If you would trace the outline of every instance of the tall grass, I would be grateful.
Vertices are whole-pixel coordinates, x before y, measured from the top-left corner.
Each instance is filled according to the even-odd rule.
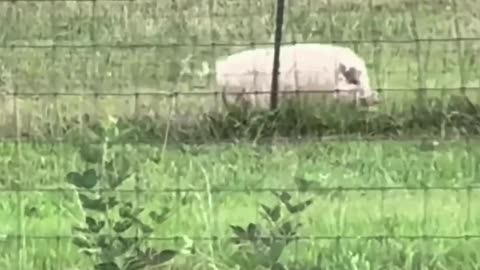
[[[218,95],[186,95],[182,92],[215,91],[213,62],[219,57],[229,53],[254,46],[265,46],[272,43],[274,26],[274,0],[264,1],[162,1],[30,2],[2,3],[1,16],[3,48],[0,52],[1,87],[4,92],[24,93],[16,98],[5,95],[2,115],[8,115],[3,123],[12,130],[20,130],[14,135],[35,136],[52,130],[45,130],[46,124],[60,136],[71,118],[87,113],[94,118],[111,114],[122,116],[156,115],[155,123],[198,118],[223,107]],[[284,42],[335,42],[353,48],[366,59],[374,88],[379,89],[385,101],[380,110],[385,113],[409,110],[413,99],[425,88],[432,89],[426,94],[446,100],[449,95],[464,93],[475,103],[478,99],[475,93],[479,85],[476,53],[478,49],[478,20],[471,1],[440,1],[433,3],[422,1],[302,1],[288,3],[284,38]],[[178,95],[167,94],[180,91]]]

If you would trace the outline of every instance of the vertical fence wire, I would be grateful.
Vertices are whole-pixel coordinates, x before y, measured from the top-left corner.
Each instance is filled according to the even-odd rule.
[[[421,63],[422,63],[421,59],[422,55],[422,46],[419,34],[417,22],[418,17],[417,12],[420,8],[419,1],[415,1],[415,8],[410,10],[411,24],[411,29],[413,37],[415,41],[416,67],[417,65],[416,74],[416,80],[418,88],[418,95],[417,97],[418,101],[423,102],[426,98],[428,94],[425,85],[423,71]]]
[[[374,77],[379,95],[382,95],[382,89],[380,88],[381,82],[381,76],[382,72],[381,68],[382,62],[382,58],[378,56],[382,54],[383,45],[376,41],[380,38],[378,38],[377,27],[375,17],[374,0],[368,0],[368,7],[369,11],[368,13],[371,17],[370,26],[370,30],[371,38],[375,40],[371,43],[373,43],[372,56],[373,67],[372,71],[374,72]]]
[[[25,237],[23,213],[22,207],[23,203],[22,188],[19,184],[12,180],[10,184],[13,188],[15,196],[15,202],[16,222],[17,234],[15,238],[14,237],[17,250],[15,263],[16,269],[22,270],[24,265],[25,255]],[[15,137],[14,144],[13,156],[18,159],[22,159],[22,153],[20,136],[21,132],[19,110],[17,101],[18,93],[17,82],[13,81],[12,86],[13,98],[12,106],[14,130],[15,130],[14,139]],[[12,24],[15,25],[20,21],[16,6],[12,1]],[[21,172],[17,170],[15,174],[15,179],[22,179],[22,175]],[[16,53],[13,47],[10,52],[13,56]]]
[[[52,115],[55,120],[54,124],[50,125],[50,134],[56,137],[60,137],[60,132],[62,125],[59,96],[54,94],[52,97],[53,99],[53,105],[50,106],[49,102],[45,102],[45,98],[48,101],[50,97],[36,99],[42,104],[46,104],[47,109],[44,112],[48,115]],[[57,38],[56,34],[53,38],[51,53],[51,61],[50,65],[53,69],[48,73],[50,74],[49,78],[55,90],[59,88],[57,80],[60,75],[57,66],[57,59],[58,49],[56,48]],[[55,2],[50,2],[50,25],[52,34],[56,32],[57,27],[57,16],[58,16],[56,7],[62,5]],[[52,240],[48,239],[45,242],[55,241],[56,247],[57,250],[61,250],[62,240],[59,236],[56,237],[52,236]],[[54,223],[58,229],[60,228],[62,222],[60,217],[61,213],[60,208],[58,208],[57,213],[58,217]],[[63,261],[60,255],[55,261],[55,263],[59,268],[63,268]],[[58,176],[56,165],[53,169],[53,175]],[[60,197],[60,192],[53,195],[55,196]],[[59,148],[64,150],[64,144]],[[31,131],[33,124],[33,122],[29,128]],[[59,186],[62,184],[60,180],[58,184]],[[56,162],[61,162],[58,158]],[[59,179],[61,179],[60,175]]]
[[[216,73],[216,68],[217,50],[216,46],[215,35],[217,27],[217,21],[214,17],[215,7],[215,0],[208,0],[208,9],[209,31],[210,38],[209,42],[211,45],[210,52],[210,56],[209,62],[210,64],[208,70],[207,88],[213,89],[215,93],[213,99],[214,99],[213,103],[215,104],[215,110],[217,110],[221,104],[220,97],[216,83],[215,85]]]
[[[422,192],[422,201],[423,205],[422,210],[422,214],[421,235],[422,233],[421,240],[423,245],[422,250],[420,254],[420,261],[423,266],[428,259],[427,257],[426,259],[425,252],[425,246],[427,243],[428,228],[429,222],[429,218],[431,217],[429,210],[430,209],[429,205],[430,193],[428,187],[424,186]]]
[[[465,235],[468,235],[472,233],[472,226],[471,213],[472,207],[471,203],[472,197],[472,188],[473,187],[469,186],[466,191],[466,199],[467,203],[466,212],[466,216],[465,225],[463,230]],[[464,237],[466,238],[467,241],[468,239],[468,237]]]
[[[457,42],[457,54],[459,67],[458,68],[460,82],[459,80],[460,93],[463,95],[466,95],[465,75],[464,58],[464,48],[462,39],[463,37],[462,31],[459,22],[459,18],[458,20],[459,15],[457,7],[457,0],[451,0],[452,4],[452,9],[454,16],[454,35]]]

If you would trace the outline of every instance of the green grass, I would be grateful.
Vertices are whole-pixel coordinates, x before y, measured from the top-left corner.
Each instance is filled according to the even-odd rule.
[[[477,142],[452,142],[444,141],[433,151],[420,151],[417,142],[386,142],[314,143],[293,145],[254,146],[248,144],[198,147],[187,150],[168,146],[163,153],[149,146],[133,148],[118,146],[128,152],[132,162],[138,162],[138,178],[142,187],[149,191],[136,196],[127,190],[122,192],[126,198],[139,199],[147,209],[159,209],[167,205],[177,210],[168,222],[155,229],[155,237],[187,236],[191,238],[230,237],[230,224],[245,225],[258,219],[259,203],[268,204],[274,199],[268,192],[258,190],[266,189],[296,188],[292,179],[301,178],[312,180],[317,188],[354,187],[396,187],[396,190],[347,190],[340,193],[317,192],[313,189],[305,194],[291,193],[296,197],[314,196],[315,202],[312,207],[298,216],[305,226],[298,233],[304,237],[326,237],[345,236],[355,238],[342,240],[342,247],[361,256],[371,257],[370,263],[378,265],[384,256],[392,261],[397,252],[415,253],[424,250],[426,258],[433,255],[438,265],[431,269],[452,269],[461,264],[464,269],[477,269],[463,262],[463,254],[472,253],[474,263],[479,263],[478,243],[475,239],[464,243],[462,239],[421,240],[401,239],[395,244],[380,246],[373,240],[356,240],[355,237],[391,234],[410,237],[423,235],[459,237],[479,234],[480,218],[476,208],[479,190],[454,189],[466,186],[479,186],[480,154]],[[62,268],[73,269],[87,263],[65,236],[71,235],[71,226],[81,221],[80,211],[73,198],[74,192],[54,190],[66,187],[64,177],[68,171],[81,169],[83,163],[70,145],[20,145],[18,149],[9,144],[2,144],[0,150],[8,159],[3,160],[3,186],[14,188],[3,192],[0,210],[3,254],[1,264],[8,269],[33,269],[41,265],[46,269]],[[337,253],[334,239],[312,240],[299,240],[297,251],[287,250],[282,259],[312,266],[318,253],[326,256],[323,266],[334,262],[333,254]],[[212,242],[199,240],[195,242],[200,253],[179,260],[178,269],[195,265],[203,269],[209,269],[204,256],[211,257],[222,265],[232,248],[226,243],[211,247]],[[199,190],[186,193],[186,203],[181,206],[174,192],[161,192],[162,189],[177,189]],[[408,260],[400,260],[387,263],[397,269],[418,269],[407,267]],[[133,178],[123,187],[129,190],[133,189],[135,182]],[[440,187],[445,189],[421,190],[422,185]],[[154,245],[166,247],[175,244],[158,241]],[[347,254],[339,263],[346,265]],[[14,235],[22,236],[16,244]],[[402,189],[416,187],[416,191]]]
[[[338,133],[405,135],[427,129],[438,135],[480,134],[479,107],[454,106],[414,111],[410,104],[420,88],[438,88],[427,96],[446,99],[451,89],[480,87],[478,60],[479,42],[473,40],[455,41],[455,37],[480,38],[480,23],[475,1],[396,1],[376,0],[288,1],[284,42],[339,42],[354,49],[367,60],[373,87],[380,89],[399,89],[381,93],[385,101],[370,122],[357,119],[324,118],[317,115],[296,118],[289,114],[271,124],[271,118],[254,118],[242,123],[217,113],[201,114],[221,107],[221,101],[209,96],[180,96],[171,100],[163,96],[141,94],[180,91],[214,90],[212,73],[203,72],[206,64],[211,72],[215,58],[252,46],[263,46],[273,41],[274,1],[191,0],[161,1],[144,0],[127,2],[102,1],[90,2],[1,2],[0,8],[0,91],[24,93],[32,96],[1,96],[0,133],[1,138],[21,137],[45,140],[78,137],[84,139],[89,131],[97,134],[95,124],[70,119],[88,114],[92,118],[113,114],[123,116],[151,116],[146,119],[120,120],[120,125],[130,141],[148,139],[152,144],[117,145],[137,167],[136,173],[142,187],[149,191],[136,196],[132,192],[122,191],[123,199],[140,200],[147,209],[158,209],[166,205],[177,210],[165,224],[155,228],[155,237],[193,237],[198,253],[178,256],[171,269],[232,269],[234,247],[223,238],[232,236],[229,224],[245,225],[258,220],[260,205],[275,202],[275,197],[261,189],[295,188],[294,179],[310,179],[317,188],[362,187],[366,190],[291,192],[296,197],[314,196],[315,203],[297,218],[305,225],[297,232],[304,237],[323,236],[327,239],[301,239],[285,251],[281,259],[294,269],[480,269],[479,240],[462,237],[480,234],[480,217],[477,209],[478,189],[459,189],[466,186],[477,186],[480,169],[479,141],[442,141],[434,151],[420,151],[417,141],[319,143],[317,136]],[[71,227],[81,221],[82,215],[73,191],[66,191],[65,174],[85,167],[72,143],[46,144],[0,144],[0,269],[92,269],[91,262],[70,241]],[[258,144],[247,143],[174,146],[167,143],[192,139],[206,141],[229,137],[253,137]],[[296,145],[282,139],[291,135],[305,137],[314,139]],[[184,200],[181,205],[175,192],[160,192],[164,188],[198,190],[182,193]],[[399,237],[388,241],[355,237],[393,234]],[[181,242],[152,240],[154,246],[179,247]],[[276,136],[273,144],[261,144],[258,137],[263,133]],[[79,96],[105,92],[141,95]],[[476,106],[480,96],[473,90],[466,93]],[[437,186],[445,189],[407,190],[400,188]],[[397,42],[340,42],[373,39],[392,40]],[[450,237],[440,239],[420,238],[424,234]],[[132,178],[124,187],[132,190],[136,184]],[[220,241],[203,240],[213,235],[220,237]],[[396,190],[368,190],[394,186]],[[451,41],[427,41],[431,38]],[[339,243],[335,236],[344,236]],[[241,264],[239,269],[251,269]]]

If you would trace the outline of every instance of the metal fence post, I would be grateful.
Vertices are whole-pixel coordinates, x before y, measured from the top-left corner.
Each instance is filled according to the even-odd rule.
[[[276,17],[275,29],[274,46],[274,54],[272,76],[271,89],[270,106],[271,110],[275,110],[277,108],[278,100],[278,79],[280,63],[279,59],[280,53],[280,49],[282,37],[283,22],[284,14],[285,0],[277,0]]]

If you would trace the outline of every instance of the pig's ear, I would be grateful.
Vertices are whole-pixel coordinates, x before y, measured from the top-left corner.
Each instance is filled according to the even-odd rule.
[[[361,71],[353,67],[350,67],[347,72],[348,73],[353,75],[351,76],[354,76],[358,78],[360,77],[361,73]]]
[[[344,75],[346,79],[349,83],[357,85],[359,84],[359,80],[361,73],[362,72],[353,67],[350,67],[348,70],[343,72]]]
[[[341,73],[345,76],[347,71],[346,68],[346,66],[344,64],[340,63],[339,68],[340,73]]]

